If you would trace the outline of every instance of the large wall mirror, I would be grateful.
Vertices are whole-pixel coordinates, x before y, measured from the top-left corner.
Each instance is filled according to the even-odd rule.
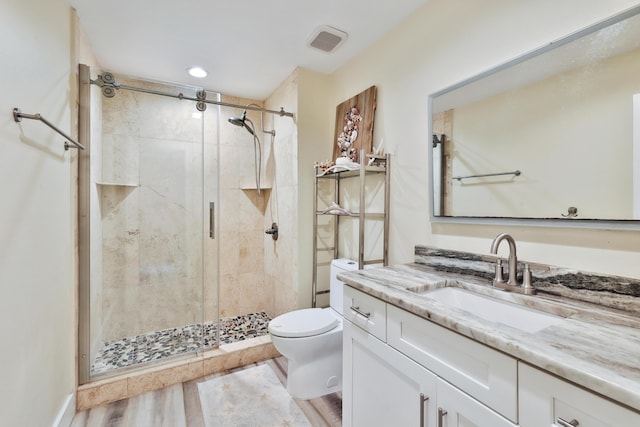
[[[476,222],[514,220],[527,224],[640,229],[640,6],[623,13],[432,95],[429,99],[430,113],[432,189],[432,221],[462,220]]]

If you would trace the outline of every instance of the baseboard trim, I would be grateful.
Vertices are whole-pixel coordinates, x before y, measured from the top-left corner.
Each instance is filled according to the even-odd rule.
[[[76,404],[75,393],[70,393],[60,409],[57,417],[52,426],[53,427],[70,427],[74,417],[76,410]]]

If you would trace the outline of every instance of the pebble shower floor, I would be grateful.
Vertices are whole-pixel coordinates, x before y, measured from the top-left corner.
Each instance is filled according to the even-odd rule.
[[[208,322],[203,324],[198,324],[152,332],[140,335],[105,342],[98,354],[91,368],[91,374],[98,374],[146,362],[160,360],[167,357],[195,351],[201,348],[202,343],[206,349],[215,343],[217,331],[217,322]],[[268,322],[272,319],[264,312],[258,312],[229,318],[221,319],[220,344],[227,344],[261,336],[267,334]]]

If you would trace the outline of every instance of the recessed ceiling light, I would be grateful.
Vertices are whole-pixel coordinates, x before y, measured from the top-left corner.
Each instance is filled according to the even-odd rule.
[[[203,78],[207,76],[208,74],[206,70],[201,67],[197,66],[193,66],[195,67],[191,67],[187,68],[187,72],[192,76],[198,78]]]

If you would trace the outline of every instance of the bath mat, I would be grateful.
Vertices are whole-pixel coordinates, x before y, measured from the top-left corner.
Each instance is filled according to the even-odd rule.
[[[206,427],[264,427],[297,426],[301,427],[312,426],[283,386],[269,365],[261,365],[218,377],[198,384],[198,388],[204,421]]]

